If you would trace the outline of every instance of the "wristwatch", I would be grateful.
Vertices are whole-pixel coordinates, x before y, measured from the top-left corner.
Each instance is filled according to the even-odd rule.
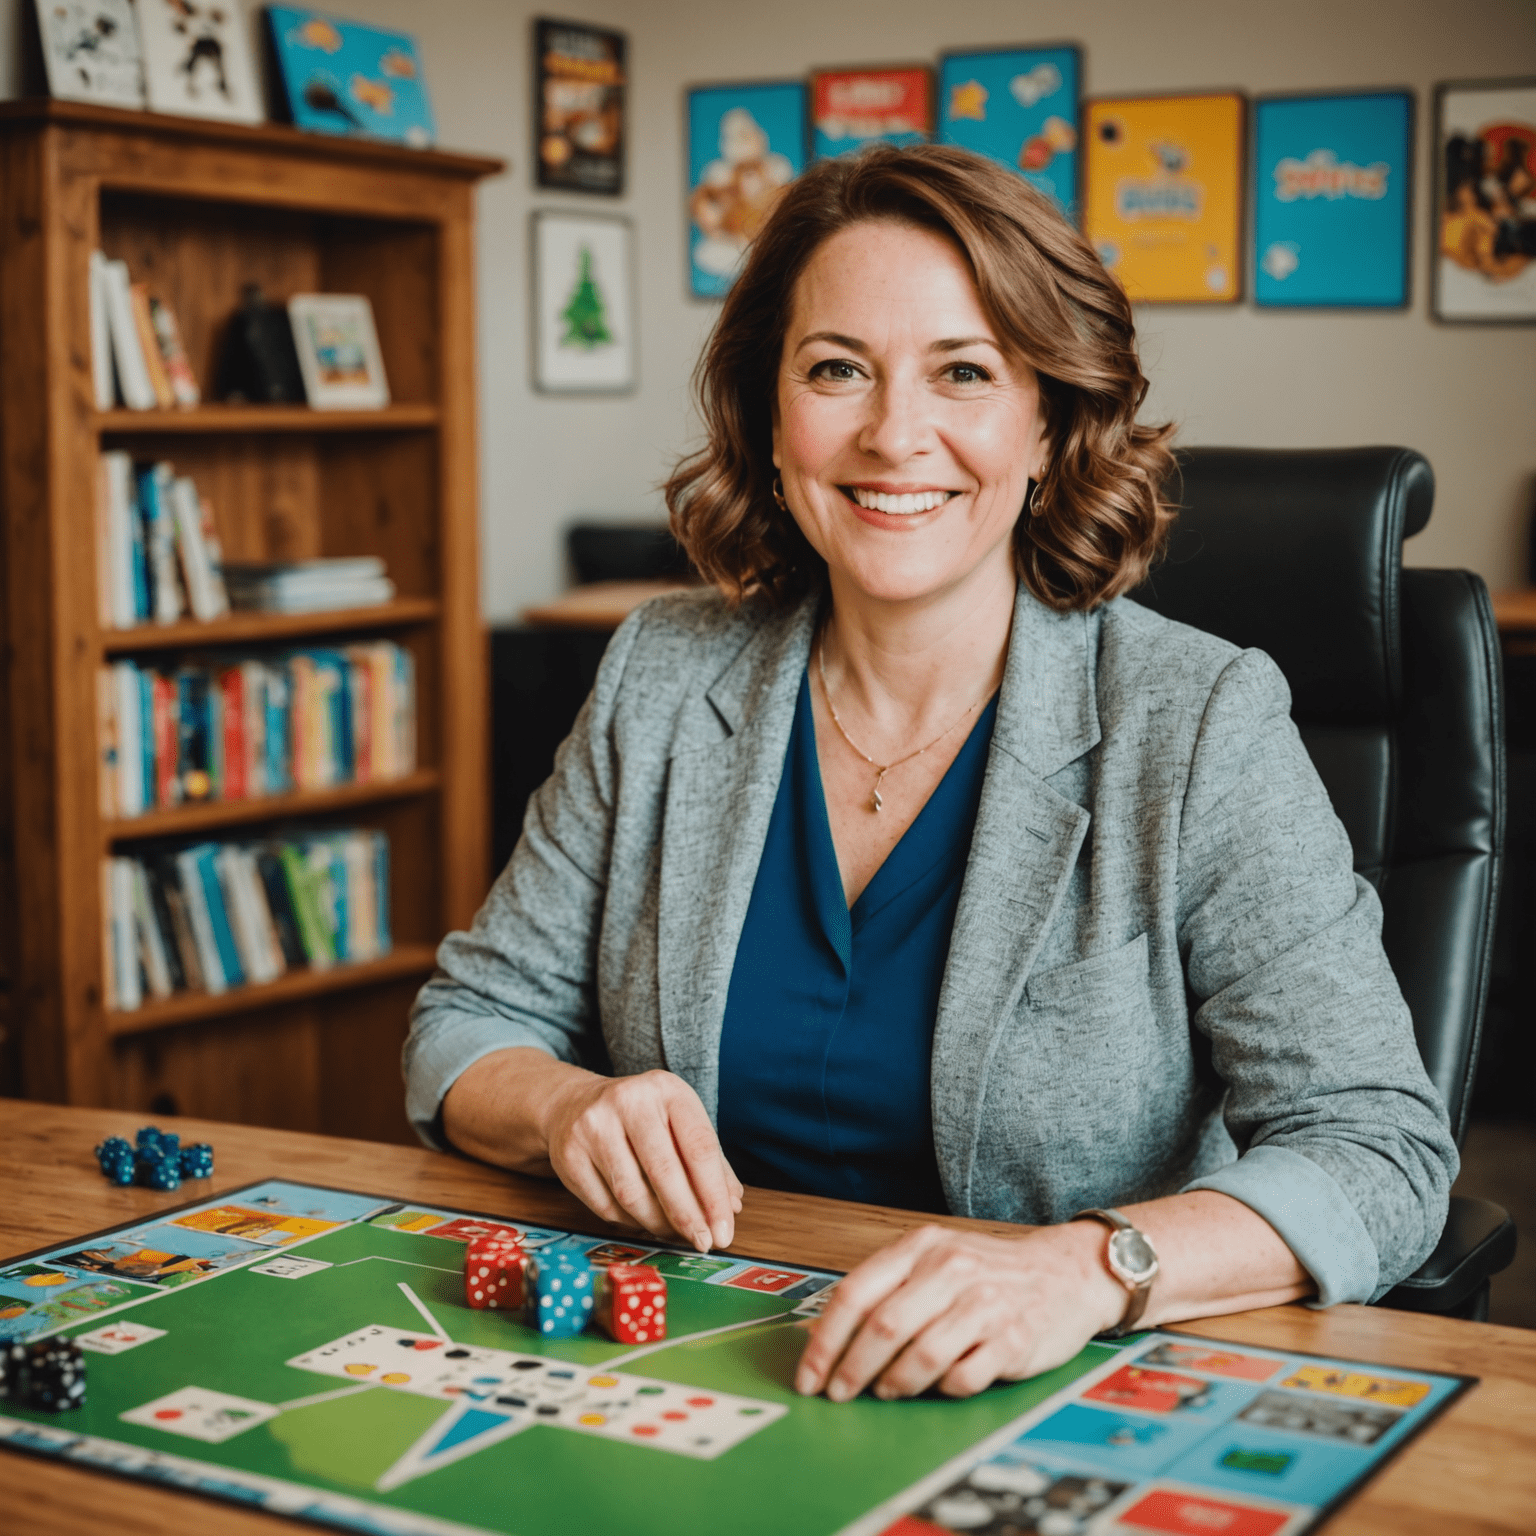
[[[1092,1208],[1081,1211],[1071,1220],[1096,1219],[1111,1228],[1106,1251],[1106,1263],[1111,1273],[1131,1294],[1128,1306],[1119,1324],[1102,1332],[1101,1337],[1118,1338],[1132,1332],[1146,1308],[1153,1282],[1159,1272],[1159,1260],[1149,1239],[1117,1210]]]

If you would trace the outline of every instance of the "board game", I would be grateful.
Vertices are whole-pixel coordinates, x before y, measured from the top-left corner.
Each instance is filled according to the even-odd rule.
[[[341,1190],[268,1179],[0,1265],[0,1341],[66,1335],[88,1353],[86,1402],[55,1414],[0,1400],[0,1445],[349,1530],[410,1536],[474,1533],[537,1536],[612,1530],[635,1536],[712,1529],[743,1536],[935,1536],[941,1532],[1289,1536],[1312,1527],[1471,1383],[1461,1378],[1152,1333],[1087,1349],[1061,1369],[965,1399],[832,1402],[798,1397],[790,1385],[807,1323],[841,1277],[802,1267],[639,1245]],[[531,1253],[579,1252],[593,1265],[646,1262],[667,1277],[668,1337],[636,1347],[590,1333],[547,1339],[512,1313],[472,1309],[464,1300],[464,1245],[493,1228],[513,1228]]]

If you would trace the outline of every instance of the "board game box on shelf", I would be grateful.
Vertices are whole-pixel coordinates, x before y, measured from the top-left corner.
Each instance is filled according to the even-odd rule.
[[[1312,1527],[1471,1383],[1467,1379],[1154,1333],[1088,1348],[1061,1369],[964,1399],[832,1402],[796,1396],[790,1384],[809,1320],[840,1276],[788,1265],[624,1243],[464,1212],[404,1205],[376,1196],[270,1179],[0,1265],[0,1345],[60,1335],[78,1341],[89,1371],[84,1403],[58,1412],[0,1399],[0,1446],[356,1531],[412,1536],[491,1532],[517,1536],[722,1530],[737,1536],[936,1536],[937,1532],[1289,1536]],[[623,1346],[595,1331],[547,1338],[515,1312],[470,1306],[463,1277],[467,1242],[509,1228],[529,1255],[651,1267],[666,1280],[667,1338]]]

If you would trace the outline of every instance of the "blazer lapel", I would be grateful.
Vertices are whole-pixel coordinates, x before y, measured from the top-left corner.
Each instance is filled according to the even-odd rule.
[[[1056,614],[1020,587],[991,750],[939,1001],[934,1038],[932,1102],[936,1153],[950,1208],[958,1214],[970,1214],[974,1155],[987,1068],[996,1036],[1016,1008],[1043,941],[1058,910],[1091,819],[1088,813],[1042,781],[1095,746],[1100,738],[1095,692],[1097,621],[1084,613]]]
[[[706,690],[689,702],[669,768],[662,837],[658,909],[658,991],[661,1036],[667,1068],[691,1083],[713,1118],[717,1106],[719,1041],[730,978],[782,774],[801,676],[809,654],[820,598],[814,593],[792,612],[762,624],[724,673]]]

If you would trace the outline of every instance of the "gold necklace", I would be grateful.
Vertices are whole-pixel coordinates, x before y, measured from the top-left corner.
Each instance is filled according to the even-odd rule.
[[[854,752],[876,769],[876,779],[872,788],[871,811],[877,813],[883,808],[883,799],[880,793],[880,785],[889,772],[922,755],[950,735],[968,715],[975,711],[984,700],[974,702],[943,732],[924,746],[889,764],[882,766],[854,742],[840,718],[832,699],[824,665],[824,648],[825,630],[818,639],[817,656],[819,673],[825,699],[833,721],[843,738]]]

